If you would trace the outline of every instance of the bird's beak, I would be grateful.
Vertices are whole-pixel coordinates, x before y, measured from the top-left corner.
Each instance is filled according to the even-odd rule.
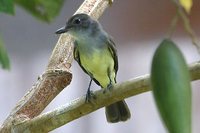
[[[59,34],[66,33],[68,31],[66,27],[65,26],[61,28],[56,31],[55,34]]]

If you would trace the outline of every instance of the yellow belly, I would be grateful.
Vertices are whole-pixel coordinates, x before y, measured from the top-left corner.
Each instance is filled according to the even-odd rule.
[[[80,60],[82,65],[85,69],[87,72],[91,73],[94,78],[98,81],[103,88],[106,88],[110,83],[109,75],[113,83],[116,81],[114,81],[115,77],[114,62],[114,61],[111,55],[109,50],[105,49],[106,50],[100,50],[102,51],[97,50],[93,52],[92,53],[92,54],[88,56],[89,55],[81,54],[80,52]]]

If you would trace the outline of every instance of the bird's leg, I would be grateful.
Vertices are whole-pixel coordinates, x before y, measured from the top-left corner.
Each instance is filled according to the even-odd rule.
[[[112,84],[111,82],[110,82],[107,87],[108,90],[111,90],[113,85]]]
[[[89,83],[89,85],[87,91],[86,98],[85,102],[90,102],[91,94],[92,96],[90,89],[92,81],[92,77]]]
[[[113,85],[112,86],[112,81],[109,75],[111,74],[108,75],[110,82],[107,86],[107,89],[110,90],[111,90]]]
[[[112,83],[110,76],[108,76],[110,81],[105,90],[105,91],[108,90],[110,92],[113,86]]]

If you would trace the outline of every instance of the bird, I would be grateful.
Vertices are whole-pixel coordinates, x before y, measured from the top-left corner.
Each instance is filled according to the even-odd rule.
[[[102,26],[99,22],[88,15],[83,13],[79,13],[81,14],[76,14],[71,17],[67,22],[65,26],[59,29],[55,32],[56,34],[69,33],[74,39],[74,50],[73,52],[74,58],[78,63],[84,72],[89,75],[91,79],[89,85],[86,96],[86,101],[90,101],[91,93],[90,88],[92,81],[93,81],[103,89],[107,89],[110,90],[115,83],[116,85],[116,79],[118,68],[118,57],[116,47],[111,36],[104,30]],[[130,111],[125,101],[123,100],[112,104],[105,107],[105,112],[108,123],[114,123],[127,121],[131,116]]]

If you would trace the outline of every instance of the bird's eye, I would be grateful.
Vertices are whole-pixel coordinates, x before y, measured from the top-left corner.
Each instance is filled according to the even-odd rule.
[[[74,22],[74,24],[78,24],[77,25],[81,23],[81,20],[79,19],[75,19]]]

